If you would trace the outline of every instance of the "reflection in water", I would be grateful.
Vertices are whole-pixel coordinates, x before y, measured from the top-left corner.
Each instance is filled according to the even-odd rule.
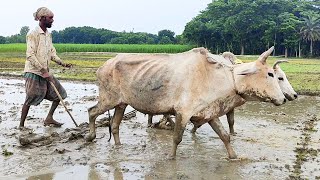
[[[88,180],[100,180],[101,179],[98,173],[94,167],[94,165],[91,165],[89,169],[88,178]]]
[[[28,177],[26,180],[53,180],[54,174],[55,173],[47,173],[49,174],[36,175]]]
[[[112,179],[119,180],[123,180],[123,174],[120,168],[115,168],[114,173],[114,178]]]
[[[75,166],[62,171],[58,171],[54,173],[53,172],[41,174],[39,175],[31,175],[24,180],[69,180],[73,179],[78,180],[94,180],[109,179],[122,180],[124,179],[122,171],[118,163],[105,163],[110,165],[108,165],[108,166],[104,164],[92,164],[89,166]]]
[[[31,175],[25,179],[28,180],[65,180],[63,179],[69,180],[73,179],[80,180],[88,180],[86,179],[98,180],[100,179],[94,171],[91,171],[89,167],[87,166],[76,166],[63,170],[58,170],[54,172],[44,173],[42,171],[42,174]]]

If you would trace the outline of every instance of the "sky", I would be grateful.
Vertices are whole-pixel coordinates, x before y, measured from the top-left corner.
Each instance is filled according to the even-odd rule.
[[[48,7],[54,14],[54,22],[51,30],[62,30],[67,27],[76,26],[74,27],[89,26],[99,28],[103,28],[119,32],[125,31],[128,32],[145,32],[155,34],[164,29],[168,29],[175,32],[176,36],[182,34],[186,23],[190,21],[202,11],[206,9],[207,5],[213,0],[111,0],[27,0],[2,0],[0,8],[0,36],[8,36],[18,34],[22,26],[29,26],[31,30],[39,24],[33,18],[33,13],[40,7]]]

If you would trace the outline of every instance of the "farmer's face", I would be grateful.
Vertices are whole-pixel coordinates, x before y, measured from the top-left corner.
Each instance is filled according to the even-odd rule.
[[[47,16],[43,17],[43,22],[44,24],[47,28],[51,28],[52,26],[53,21],[54,23],[53,17],[55,16],[51,15],[49,16]]]

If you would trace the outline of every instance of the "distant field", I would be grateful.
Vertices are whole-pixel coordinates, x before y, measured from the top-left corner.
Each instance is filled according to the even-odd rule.
[[[66,69],[59,67],[53,62],[51,68],[55,73],[55,75],[61,79],[75,80],[88,81],[95,82],[96,78],[95,73],[98,67],[99,67],[106,61],[116,55],[116,53],[99,53],[77,52],[65,52],[57,54],[66,62],[74,64],[74,67],[71,69]],[[281,67],[285,72],[290,82],[295,90],[300,94],[316,95],[320,95],[320,59],[293,59],[289,59],[289,63],[282,63]],[[25,60],[25,51],[21,52],[0,52],[0,75],[11,75],[20,76],[20,78],[23,71]],[[245,62],[250,62],[258,58],[258,56],[239,56],[237,57]],[[284,58],[275,57],[270,57],[267,61],[272,66],[275,61]]]
[[[176,53],[183,52],[189,50],[193,48],[193,46],[183,45],[163,45],[131,44],[54,44],[55,47],[57,51],[58,52],[62,53],[63,52],[107,52],[130,53]],[[6,53],[17,52],[25,52],[26,50],[26,44],[0,44],[0,52]]]

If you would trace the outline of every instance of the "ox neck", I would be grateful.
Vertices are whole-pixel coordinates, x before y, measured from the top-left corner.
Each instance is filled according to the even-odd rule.
[[[234,66],[233,66],[229,68],[231,69],[230,70],[232,74],[233,83],[232,81],[234,87],[233,88],[236,94],[242,98],[242,99],[246,99],[243,93],[239,92],[237,88],[236,83],[235,77],[236,75],[234,70]]]
[[[233,86],[233,90],[234,90],[236,94],[241,96],[237,89],[236,90],[235,76],[234,71],[234,67],[232,66],[223,65],[223,68],[228,79],[232,85]],[[226,70],[231,72],[232,79],[230,79],[226,71]]]

